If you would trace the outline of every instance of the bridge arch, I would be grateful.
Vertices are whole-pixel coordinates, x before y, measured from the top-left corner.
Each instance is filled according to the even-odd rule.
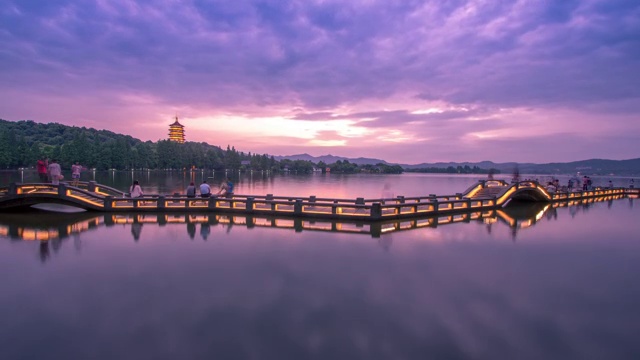
[[[537,187],[533,188],[527,187],[525,188],[519,188],[511,195],[511,199],[520,201],[539,202],[547,202],[551,201],[551,197],[549,193],[544,190]]]
[[[35,205],[51,204],[62,205],[84,210],[96,210],[97,207],[88,206],[87,203],[55,195],[38,195],[36,196],[18,196],[3,200],[0,206],[0,209],[6,210],[9,209],[14,209],[18,210],[31,208]]]

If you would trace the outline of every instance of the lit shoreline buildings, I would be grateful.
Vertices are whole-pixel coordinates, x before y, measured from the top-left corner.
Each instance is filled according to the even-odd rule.
[[[179,123],[177,115],[175,118],[175,122],[169,126],[169,139],[170,141],[174,141],[180,143],[184,143],[185,141],[185,136],[184,127],[183,125]]]

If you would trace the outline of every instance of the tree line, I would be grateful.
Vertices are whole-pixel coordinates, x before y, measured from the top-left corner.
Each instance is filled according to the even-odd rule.
[[[255,154],[238,151],[231,145],[225,149],[205,143],[191,142],[179,143],[166,140],[160,140],[156,142],[144,141],[125,135],[90,128],[70,126],[54,123],[43,124],[32,121],[22,121],[12,122],[0,119],[0,169],[13,169],[34,167],[38,159],[44,157],[57,160],[64,168],[68,168],[77,161],[85,167],[100,170],[114,169],[119,170],[144,169],[189,169],[194,168],[220,170],[229,169],[244,169],[278,171],[288,171],[298,173],[310,173],[314,171],[330,171],[334,173],[402,173],[403,169],[398,165],[358,165],[345,160],[330,164],[299,160],[275,160],[273,156],[265,154]]]
[[[187,168],[226,169],[239,169],[243,166],[258,170],[270,170],[279,168],[278,162],[271,156],[240,152],[233,147],[227,146],[226,150],[206,143],[188,142],[181,144],[167,140],[149,141],[145,142],[127,135],[118,134],[108,131],[82,127],[67,126],[55,123],[43,124],[30,121],[11,122],[0,119],[0,169],[16,169],[22,167],[33,167],[39,158],[44,157],[57,160],[66,168],[76,161],[86,167],[100,170],[113,169],[121,170],[140,169],[183,169]]]

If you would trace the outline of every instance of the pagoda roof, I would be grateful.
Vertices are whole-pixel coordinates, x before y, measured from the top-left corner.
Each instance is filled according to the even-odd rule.
[[[169,126],[175,126],[184,127],[183,125],[178,122],[178,118],[176,116],[175,120],[176,119],[174,123]]]

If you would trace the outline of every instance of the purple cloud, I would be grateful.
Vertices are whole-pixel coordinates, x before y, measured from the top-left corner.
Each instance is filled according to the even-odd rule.
[[[389,2],[385,1],[350,2],[266,1],[231,2],[217,1],[154,2],[116,1],[89,2],[9,0],[0,11],[0,83],[0,117],[11,120],[30,119],[45,122],[54,121],[82,126],[102,125],[114,131],[123,131],[148,141],[164,137],[169,117],[177,111],[188,118],[229,116],[274,118],[274,127],[281,126],[275,118],[303,121],[353,120],[353,125],[371,131],[415,132],[414,138],[453,144],[471,132],[500,129],[519,132],[518,141],[534,145],[547,140],[550,134],[532,130],[522,138],[522,118],[503,114],[530,112],[537,123],[547,122],[550,129],[561,113],[574,112],[567,120],[583,127],[574,140],[588,150],[572,159],[612,156],[630,158],[639,156],[632,142],[618,141],[614,131],[604,131],[600,148],[590,146],[604,123],[638,133],[640,124],[635,120],[640,110],[640,5],[635,1],[610,2],[605,0],[548,2],[482,3],[474,0]],[[353,156],[376,156],[365,140],[353,138],[339,150]],[[410,158],[387,159],[402,162],[430,161],[427,155],[418,159],[410,144],[395,144],[396,150],[377,155],[414,153]],[[442,154],[443,160],[463,160],[488,148],[469,145],[468,152]],[[485,159],[519,161],[514,152],[486,152]],[[132,122],[156,124],[155,129],[131,129]],[[492,144],[507,144],[512,135],[501,135]],[[537,161],[544,162],[551,153],[539,152]],[[249,150],[265,153],[273,147],[266,148]],[[562,137],[566,130],[550,135]],[[425,114],[423,109],[439,109]]]

